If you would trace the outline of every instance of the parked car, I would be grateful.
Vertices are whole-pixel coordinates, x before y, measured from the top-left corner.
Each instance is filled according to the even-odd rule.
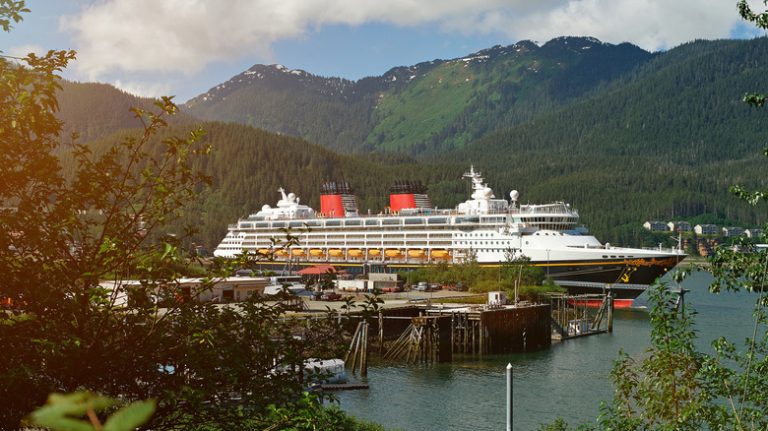
[[[321,295],[320,299],[324,301],[337,301],[342,299],[342,295],[334,292],[326,292]]]
[[[426,282],[419,282],[412,290],[423,292],[425,292],[429,291],[429,284]]]

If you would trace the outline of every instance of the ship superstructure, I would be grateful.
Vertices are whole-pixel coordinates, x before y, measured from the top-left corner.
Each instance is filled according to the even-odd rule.
[[[398,183],[391,189],[389,209],[378,215],[359,215],[351,189],[347,184],[324,187],[321,198],[323,210],[319,213],[299,202],[299,198],[280,189],[281,197],[275,208],[265,205],[260,211],[229,226],[229,231],[213,254],[222,257],[233,257],[245,251],[270,256],[263,263],[268,266],[329,264],[346,267],[351,273],[369,266],[382,266],[394,270],[438,263],[457,264],[475,260],[480,266],[497,266],[512,259],[527,258],[534,265],[543,267],[548,276],[554,279],[593,282],[648,284],[683,259],[685,254],[678,250],[623,248],[601,243],[578,223],[580,214],[565,202],[520,205],[518,191],[510,191],[510,200],[497,198],[478,172],[472,167],[464,176],[472,181],[472,192],[469,199],[450,210],[433,208],[422,186],[412,183]],[[286,249],[274,249],[274,240],[285,236],[286,229],[299,241]]]

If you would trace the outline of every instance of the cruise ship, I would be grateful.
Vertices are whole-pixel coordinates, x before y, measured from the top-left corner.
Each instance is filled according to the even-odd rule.
[[[228,232],[214,252],[214,256],[231,258],[246,251],[266,256],[260,263],[272,269],[297,269],[306,265],[329,264],[346,269],[350,273],[369,271],[396,271],[438,263],[459,264],[475,260],[480,266],[497,267],[512,259],[528,258],[531,264],[542,267],[546,275],[575,293],[592,292],[598,283],[617,284],[617,298],[631,299],[639,295],[645,287],[682,260],[686,255],[678,249],[645,249],[617,247],[600,242],[579,224],[579,213],[564,201],[542,204],[518,204],[519,194],[515,189],[509,193],[510,200],[497,198],[478,172],[473,167],[463,176],[471,180],[472,190],[470,198],[453,209],[438,209],[433,207],[424,187],[420,183],[398,182],[390,190],[390,205],[383,213],[376,215],[359,215],[354,192],[347,182],[322,184],[319,212],[301,203],[296,195],[279,188],[281,196],[275,208],[265,204],[258,212],[229,225]],[[288,233],[297,240],[295,244],[279,246]]]

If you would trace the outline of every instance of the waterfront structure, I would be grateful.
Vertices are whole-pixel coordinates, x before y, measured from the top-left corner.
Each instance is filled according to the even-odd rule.
[[[761,237],[763,233],[762,229],[745,229],[743,234],[749,238],[759,238]]]
[[[368,272],[389,272],[439,263],[454,264],[473,262],[485,267],[496,267],[523,259],[543,268],[552,279],[594,282],[648,284],[682,260],[686,254],[679,250],[623,248],[601,243],[578,223],[579,213],[565,202],[518,205],[519,192],[512,190],[509,201],[497,198],[478,172],[471,168],[464,176],[472,181],[471,197],[453,209],[434,209],[419,184],[399,183],[391,191],[389,209],[378,215],[362,215],[349,203],[353,194],[350,187],[324,187],[320,213],[300,203],[297,196],[280,188],[281,197],[275,208],[265,204],[261,210],[229,226],[229,231],[213,253],[220,257],[233,257],[245,251],[262,255],[264,259],[258,264],[271,269],[283,269],[325,263],[344,268],[351,273]],[[284,237],[287,229],[299,242],[283,248],[274,246],[276,238]]]

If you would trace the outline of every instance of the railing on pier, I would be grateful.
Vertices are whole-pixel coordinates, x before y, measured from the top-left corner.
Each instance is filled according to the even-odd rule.
[[[608,286],[606,294],[580,294],[574,295],[553,293],[548,295],[551,309],[551,322],[555,338],[562,340],[608,332],[612,332],[613,322],[613,293]]]

